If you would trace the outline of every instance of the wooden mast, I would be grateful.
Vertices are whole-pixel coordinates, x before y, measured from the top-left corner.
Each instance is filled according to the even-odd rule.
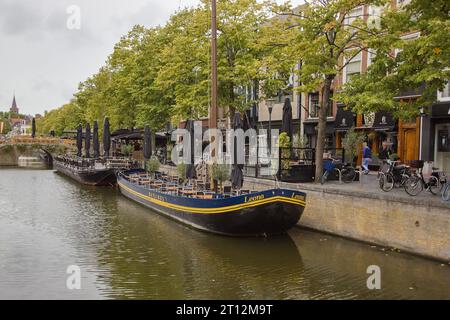
[[[217,101],[217,94],[218,90],[217,88],[218,84],[217,75],[217,17],[216,0],[212,0],[211,25],[211,74],[211,100],[209,120],[209,128],[213,129],[217,128],[217,108],[218,110]]]

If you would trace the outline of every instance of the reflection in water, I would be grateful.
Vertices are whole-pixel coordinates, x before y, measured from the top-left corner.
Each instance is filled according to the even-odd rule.
[[[367,245],[296,228],[285,236],[266,239],[245,239],[217,236],[190,229],[146,209],[130,201],[111,188],[87,188],[50,171],[30,171],[10,169],[0,171],[0,298],[87,298],[208,299],[298,299],[413,298],[450,298],[450,266],[442,266],[437,262],[371,247]],[[82,268],[82,289],[73,291],[66,289],[66,267],[74,263]],[[367,268],[371,264],[380,265],[382,273],[382,290],[371,291],[366,288]]]

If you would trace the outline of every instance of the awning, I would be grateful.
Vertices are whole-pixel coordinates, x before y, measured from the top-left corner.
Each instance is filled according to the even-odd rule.
[[[111,138],[114,140],[142,140],[143,138],[143,130],[134,130],[132,131],[128,129],[120,129],[111,133]]]
[[[446,118],[450,117],[450,103],[440,103],[432,106],[431,111],[431,116],[434,118]]]
[[[372,128],[373,129],[377,131],[392,131],[394,128],[396,123],[392,115],[388,112],[384,111],[380,111],[375,114],[375,117],[374,122]]]
[[[338,131],[345,131],[349,130],[352,126],[354,126],[355,117],[352,111],[350,110],[346,110],[342,108],[338,108],[335,120],[335,130]]]

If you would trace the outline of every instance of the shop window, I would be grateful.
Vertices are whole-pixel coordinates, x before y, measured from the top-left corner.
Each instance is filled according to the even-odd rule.
[[[437,151],[440,152],[450,152],[450,130],[439,130],[438,132]]]

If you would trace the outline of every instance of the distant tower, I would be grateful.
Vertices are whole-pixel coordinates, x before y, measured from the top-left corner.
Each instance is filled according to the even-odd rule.
[[[15,97],[15,95],[14,93],[12,105],[10,109],[10,113],[12,114],[16,114],[17,116],[19,113],[19,109],[18,109]]]

